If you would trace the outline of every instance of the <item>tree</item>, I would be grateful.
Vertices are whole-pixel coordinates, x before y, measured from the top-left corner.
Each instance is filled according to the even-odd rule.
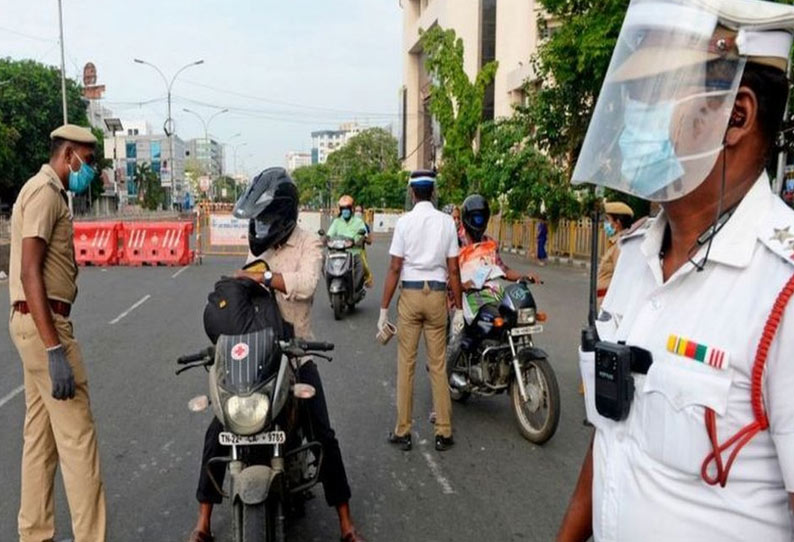
[[[214,202],[234,203],[237,199],[237,185],[235,179],[229,176],[223,175],[213,182],[215,195]]]
[[[389,132],[382,128],[370,128],[353,137],[341,148],[330,155],[327,162],[327,169],[331,183],[332,200],[344,194],[350,194],[357,202],[367,207],[400,207],[404,206],[405,190],[405,178],[402,172],[397,150],[398,142]]]
[[[560,25],[546,43],[541,46],[533,62],[538,78],[542,83],[538,86],[528,85],[528,104],[524,111],[534,129],[536,144],[563,169],[565,178],[570,177],[585,135],[603,82],[628,4],[629,0],[539,0],[546,12],[546,20],[552,19]]]
[[[454,30],[435,26],[421,33],[421,43],[426,56],[425,66],[432,79],[429,109],[440,126],[443,139],[442,161],[440,169],[440,183],[443,189],[442,195],[458,201],[468,193],[469,187],[468,171],[475,158],[474,144],[482,119],[483,103],[486,89],[493,82],[498,66],[498,62],[490,62],[482,66],[472,83],[464,69],[464,48],[462,39],[456,37]]]
[[[41,165],[49,160],[49,133],[63,123],[61,99],[60,72],[55,68],[29,60],[15,61],[7,58],[0,60],[0,201],[13,201],[24,182],[38,171]],[[68,78],[66,83],[69,123],[87,126],[86,106],[77,83]]]
[[[165,201],[165,192],[162,187],[159,175],[153,171],[148,163],[141,163],[136,166],[135,170],[134,181],[137,187],[138,194],[138,198],[144,208],[150,210],[156,210],[161,209]]]
[[[553,223],[562,218],[577,218],[581,213],[580,202],[561,170],[543,153],[536,148],[525,115],[516,112],[513,117],[488,123],[482,126],[480,151],[476,162],[470,169],[470,177],[476,180],[481,193],[492,201],[502,204],[503,215],[509,218],[518,218],[528,214],[538,216],[542,209]]]
[[[314,165],[299,167],[293,171],[292,176],[298,187],[300,195],[300,201],[302,205],[315,209],[323,208],[331,204],[332,194],[330,194],[330,172],[328,168],[325,164],[312,164]]]

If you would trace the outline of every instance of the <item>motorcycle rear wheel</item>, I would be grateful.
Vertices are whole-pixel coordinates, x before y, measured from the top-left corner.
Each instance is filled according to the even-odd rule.
[[[555,373],[547,360],[542,358],[522,360],[522,377],[530,399],[525,403],[521,397],[518,380],[514,378],[510,388],[511,405],[519,431],[525,439],[536,444],[542,444],[548,441],[555,433],[559,422],[560,414],[560,393]],[[519,356],[525,353],[520,352]]]
[[[341,294],[334,294],[332,297],[332,306],[335,320],[340,320],[344,314],[345,309],[345,305],[344,300]]]

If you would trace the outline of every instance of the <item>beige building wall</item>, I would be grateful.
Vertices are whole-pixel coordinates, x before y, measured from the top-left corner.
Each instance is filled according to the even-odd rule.
[[[434,152],[432,126],[425,104],[429,91],[429,79],[423,64],[423,54],[420,43],[419,31],[437,25],[454,30],[464,43],[464,68],[472,79],[481,66],[481,0],[399,0],[403,10],[403,42],[405,118],[403,135],[405,156],[403,165],[407,169],[419,169],[431,166]],[[538,40],[536,0],[497,0],[496,21],[496,59],[500,63],[494,83],[495,117],[509,116],[512,112],[512,106],[522,99],[521,89],[524,81],[532,76],[529,60],[536,50]]]

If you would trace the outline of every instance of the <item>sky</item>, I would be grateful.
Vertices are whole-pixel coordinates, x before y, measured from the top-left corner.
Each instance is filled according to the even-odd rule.
[[[103,104],[123,120],[145,119],[160,133],[166,117],[166,84],[154,69],[132,62],[137,57],[157,65],[169,78],[185,64],[202,59],[204,64],[186,69],[178,76],[172,90],[172,110],[178,135],[185,140],[205,135],[201,121],[183,108],[194,110],[206,119],[226,107],[231,111],[217,116],[209,125],[209,133],[222,142],[227,142],[227,168],[232,166],[233,145],[237,145],[238,168],[250,175],[268,166],[284,165],[287,151],[310,151],[312,130],[335,128],[344,121],[356,121],[378,127],[397,122],[398,90],[402,80],[401,57],[402,15],[398,0],[118,0],[63,0],[66,75],[82,81],[82,67],[90,60],[97,66],[98,84],[107,85]],[[0,0],[0,57],[33,59],[49,65],[60,65],[57,0]]]

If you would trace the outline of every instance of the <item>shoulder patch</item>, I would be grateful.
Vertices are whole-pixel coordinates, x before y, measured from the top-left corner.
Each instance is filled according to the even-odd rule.
[[[794,266],[794,212],[781,202],[776,202],[775,208],[771,215],[758,230],[759,241],[764,245],[772,252],[776,254],[793,266]]]

